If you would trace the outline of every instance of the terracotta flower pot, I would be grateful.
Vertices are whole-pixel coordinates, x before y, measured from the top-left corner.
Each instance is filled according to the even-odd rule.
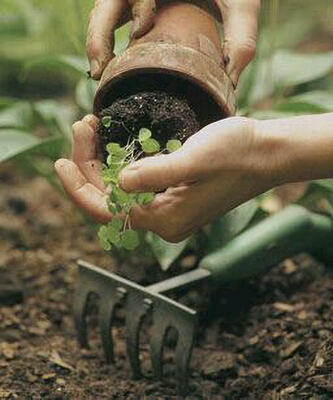
[[[158,10],[152,30],[138,40],[133,40],[126,51],[111,61],[105,70],[95,97],[94,110],[96,116],[104,108],[108,106],[117,98],[149,90],[161,90],[182,95],[186,98],[198,117],[199,121],[202,126],[227,116],[233,115],[235,111],[235,98],[232,82],[226,74],[222,64],[220,36],[217,27],[216,22],[209,12],[192,4],[186,3],[172,3]]]

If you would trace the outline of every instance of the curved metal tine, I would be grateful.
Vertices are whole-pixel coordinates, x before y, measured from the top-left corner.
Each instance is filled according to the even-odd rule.
[[[186,325],[181,324],[178,328],[178,338],[175,357],[176,367],[178,382],[178,390],[181,395],[186,395],[188,390],[188,374],[190,361],[192,354],[193,347],[195,338],[196,324],[187,323]]]
[[[142,308],[142,305],[137,301],[129,301],[126,304],[126,344],[127,352],[132,372],[132,379],[138,379],[142,376],[140,363],[139,356],[139,333],[142,323],[144,317],[146,313]]]
[[[157,314],[157,312],[154,312],[153,319],[153,325],[151,329],[150,338],[150,345],[151,359],[154,376],[156,380],[161,380],[163,377],[163,366],[162,359],[164,342],[168,325],[162,317],[161,314]]]
[[[115,299],[111,298],[107,300],[105,297],[101,297],[99,308],[99,324],[103,347],[106,360],[108,364],[112,363],[114,360],[113,341],[111,329],[113,314],[114,316],[114,310],[116,303]]]
[[[84,290],[83,288],[79,286],[76,291],[74,297],[73,309],[75,326],[77,331],[78,336],[78,340],[81,346],[86,348],[88,347],[87,332],[87,323],[86,321],[87,305],[89,294],[90,294],[88,290]]]

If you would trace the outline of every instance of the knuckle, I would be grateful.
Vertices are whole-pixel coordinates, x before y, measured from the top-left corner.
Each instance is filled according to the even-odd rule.
[[[159,233],[162,238],[168,242],[173,243],[178,243],[183,240],[183,234],[182,225],[178,218],[176,218],[168,216],[168,221],[166,225],[161,229],[160,233]]]
[[[144,169],[139,166],[136,172],[136,177],[137,187],[141,189],[139,190],[147,190],[149,189],[147,183],[147,175],[144,170]]]
[[[238,127],[240,131],[245,132],[249,132],[252,124],[252,119],[247,117],[237,116],[229,118],[231,119],[229,120]]]

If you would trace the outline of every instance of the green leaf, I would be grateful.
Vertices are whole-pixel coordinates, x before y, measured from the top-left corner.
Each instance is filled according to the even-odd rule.
[[[112,155],[110,155],[108,156],[106,161],[108,166],[110,166],[112,163]]]
[[[125,211],[129,211],[135,202],[135,199],[136,195],[132,193],[128,193],[122,190],[121,188],[117,187],[113,187],[110,196],[111,201],[124,208]]]
[[[146,142],[141,143],[142,148],[144,152],[149,154],[156,153],[160,151],[160,145],[157,140],[153,139],[154,138],[150,138],[145,141]]]
[[[97,88],[97,82],[91,79],[87,79],[86,77],[80,80],[76,87],[75,92],[75,98],[78,105],[85,111],[90,113],[93,107],[94,96]]]
[[[108,240],[108,231],[107,227],[103,225],[103,226],[100,227],[98,231],[98,237],[104,249],[104,250],[108,251],[111,250],[112,246]]]
[[[168,141],[166,146],[169,153],[176,151],[182,147],[182,145],[181,141],[173,139]]]
[[[75,118],[77,111],[76,107],[72,105],[65,102],[61,102],[53,100],[42,100],[32,104],[33,109],[36,115],[40,120],[40,124],[46,125],[50,132],[59,131],[66,137],[69,142],[72,137],[72,124]]]
[[[151,249],[153,253],[160,265],[163,271],[167,271],[170,267],[181,254],[185,249],[188,245],[191,239],[189,238],[179,243],[169,243],[164,240],[158,236],[151,232],[147,232],[145,239]]]
[[[118,177],[119,171],[117,170],[105,167],[102,170],[102,176],[105,186],[107,186],[111,184],[117,184],[118,182]]]
[[[207,245],[205,249],[205,253],[209,253],[214,251],[221,247],[226,243],[244,230],[249,224],[259,208],[259,203],[257,199],[253,199],[239,206],[228,213],[211,224],[211,228],[208,236]]]
[[[108,224],[107,229],[107,240],[112,244],[119,245],[121,241],[121,235],[119,230],[115,229],[112,225]]]
[[[293,112],[302,113],[317,113],[324,112],[333,111],[333,96],[331,93],[323,91],[313,91],[291,97],[286,98],[283,102],[281,102],[274,106],[274,109],[281,111]]]
[[[123,225],[123,220],[119,218],[115,217],[114,217],[110,223],[110,226],[114,228],[115,230],[120,231],[122,229]]]
[[[117,56],[123,52],[127,47],[129,43],[130,39],[130,35],[131,25],[132,24],[128,23],[118,28],[115,32],[115,39],[114,54]]]
[[[145,142],[150,138],[151,138],[152,134],[152,133],[149,129],[145,128],[141,128],[139,132],[139,141],[141,144]]]
[[[25,155],[29,152],[33,152],[54,158],[58,157],[63,143],[63,138],[59,137],[55,137],[50,139],[44,140],[39,139],[34,136],[22,131],[14,130],[0,130],[0,163],[16,156]]]
[[[25,63],[25,71],[26,73],[30,71],[35,68],[52,69],[57,70],[68,69],[82,76],[87,77],[87,71],[89,71],[89,64],[86,58],[78,56],[70,55],[50,55],[48,56],[37,57],[30,60]]]
[[[138,247],[140,243],[139,236],[137,232],[131,229],[128,229],[123,233],[121,241],[122,246],[127,250],[133,250]]]
[[[102,123],[105,128],[109,128],[111,127],[112,119],[110,116],[104,116],[101,121],[102,121]]]
[[[15,98],[9,97],[0,97],[0,110],[2,110],[11,106],[12,106],[18,102],[19,100]]]
[[[0,128],[13,128],[28,129],[33,127],[34,121],[32,105],[27,102],[23,101],[19,101],[8,107],[4,109],[0,112]]]
[[[313,183],[332,192],[333,194],[333,179],[322,179],[324,180],[319,180],[313,181]]]
[[[109,143],[106,147],[108,153],[114,157],[115,157],[118,159],[123,159],[127,156],[127,152],[125,148],[120,146],[118,143]]]
[[[155,197],[155,193],[139,193],[137,197],[137,203],[140,205],[147,205],[151,203],[154,199]]]
[[[288,50],[277,50],[272,57],[261,62],[257,69],[250,96],[249,103],[256,103],[261,100],[276,92],[277,93],[287,87],[291,87],[313,81],[326,76],[333,70],[333,52],[319,53],[299,53]]]

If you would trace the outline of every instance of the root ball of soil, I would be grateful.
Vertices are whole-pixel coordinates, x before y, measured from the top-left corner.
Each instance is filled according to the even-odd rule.
[[[154,138],[160,142],[162,148],[165,148],[167,141],[171,139],[178,139],[183,143],[186,139],[198,131],[200,127],[197,116],[186,100],[164,92],[154,91],[149,92],[142,92],[122,98],[116,100],[108,107],[102,110],[99,116],[101,121],[99,127],[100,149],[104,159],[107,155],[105,148],[108,143],[115,142],[123,146],[127,144],[130,139],[137,136],[141,128],[147,128],[151,130]],[[111,122],[105,126],[102,121],[105,116],[110,117]]]

